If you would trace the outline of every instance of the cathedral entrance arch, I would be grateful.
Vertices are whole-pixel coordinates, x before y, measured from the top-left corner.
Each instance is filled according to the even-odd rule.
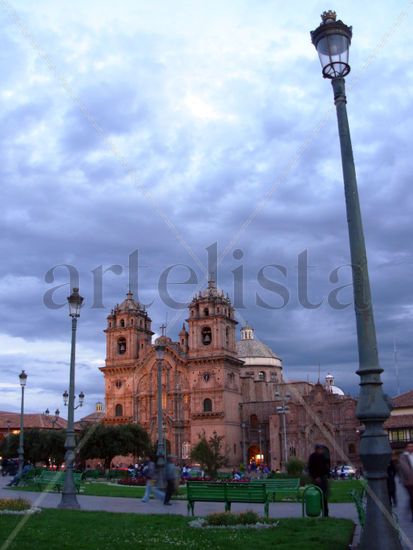
[[[248,448],[248,462],[249,464],[254,461],[257,465],[262,463],[264,458],[262,454],[260,454],[260,450],[258,446],[254,445],[253,445]]]

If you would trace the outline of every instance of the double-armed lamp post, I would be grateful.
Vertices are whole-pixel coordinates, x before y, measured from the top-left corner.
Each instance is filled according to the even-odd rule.
[[[27,379],[27,375],[23,369],[19,376],[19,378],[21,389],[21,403],[20,426],[19,438],[18,457],[18,474],[21,475],[24,464],[24,391]]]
[[[76,445],[74,428],[75,372],[75,360],[76,338],[77,320],[80,316],[80,311],[83,299],[79,294],[79,288],[73,288],[72,294],[68,297],[69,309],[69,314],[72,319],[72,333],[71,346],[70,367],[69,392],[65,391],[63,395],[65,405],[68,404],[68,416],[65,445],[65,475],[61,501],[58,507],[68,509],[76,509],[81,508],[76,497],[76,488],[74,482],[73,472],[75,457],[75,449]],[[79,394],[79,407],[83,402],[84,394]]]
[[[361,537],[360,549],[389,550],[401,548],[395,524],[392,517],[387,487],[387,469],[391,456],[391,449],[383,423],[389,417],[390,411],[382,390],[381,374],[383,370],[379,363],[363,228],[349,126],[347,115],[344,77],[351,71],[348,62],[352,32],[352,28],[337,20],[335,11],[327,11],[322,14],[322,24],[310,34],[320,58],[324,78],[331,79],[337,114],[350,246],[359,361],[360,390],[356,415],[365,427],[360,443],[360,456],[368,483],[366,521]]]

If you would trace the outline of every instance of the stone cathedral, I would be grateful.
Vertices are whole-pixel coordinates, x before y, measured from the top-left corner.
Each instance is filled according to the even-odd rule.
[[[327,377],[325,385],[302,382],[284,382],[281,359],[267,346],[255,338],[253,329],[248,326],[241,328],[241,340],[237,342],[235,312],[229,297],[210,279],[207,289],[197,294],[189,305],[189,315],[179,334],[179,342],[163,335],[166,344],[162,370],[162,395],[163,423],[167,448],[182,461],[188,459],[190,450],[203,432],[208,438],[214,431],[224,437],[224,451],[231,466],[252,460],[266,463],[274,469],[281,468],[290,456],[307,457],[315,442],[325,443],[334,452],[344,451],[355,461],[358,449],[358,438],[356,434],[355,401],[333,385],[333,376]],[[152,338],[151,320],[145,308],[134,299],[129,291],[125,300],[113,309],[107,319],[106,338],[106,363],[100,370],[104,373],[106,409],[104,422],[121,423],[137,422],[145,428],[153,441],[157,441],[157,361]],[[317,401],[318,413],[324,422],[326,433],[320,427],[320,423],[306,413],[313,401]],[[290,413],[283,418],[276,411],[288,400]]]

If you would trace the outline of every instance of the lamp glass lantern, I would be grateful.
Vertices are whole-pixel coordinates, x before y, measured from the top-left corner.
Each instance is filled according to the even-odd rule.
[[[163,360],[164,356],[165,349],[165,345],[162,341],[161,338],[158,338],[155,343],[155,348],[156,356],[158,360]]]
[[[84,400],[85,396],[82,390],[79,394],[79,406],[82,407],[83,405]]]
[[[21,387],[25,387],[27,379],[27,375],[23,369],[19,376],[20,383]]]
[[[72,294],[67,298],[69,306],[69,314],[72,318],[76,318],[80,317],[80,310],[84,299],[79,293],[79,289],[77,288],[73,288]]]
[[[66,389],[65,392],[62,394],[63,398],[64,405],[67,406],[69,394],[68,393]]]
[[[349,57],[349,51],[352,35],[352,28],[344,24],[341,20],[337,21],[335,11],[326,11],[321,16],[322,22],[317,29],[311,32],[311,36],[312,42],[317,50],[322,68],[323,77],[332,79],[344,77],[350,72]]]

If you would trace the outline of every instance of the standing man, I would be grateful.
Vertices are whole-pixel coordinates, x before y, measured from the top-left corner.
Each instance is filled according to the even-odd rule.
[[[324,516],[328,517],[329,513],[328,506],[328,478],[330,474],[330,461],[326,453],[326,448],[322,444],[317,444],[315,447],[315,451],[309,456],[308,469],[309,474],[312,479],[314,484],[318,486],[323,491],[324,512]]]
[[[410,505],[412,516],[412,522],[413,520],[413,442],[408,442],[406,446],[405,452],[400,456],[399,463],[399,473],[402,481],[409,495],[410,501]]]
[[[165,476],[167,485],[166,486],[165,496],[164,501],[164,505],[171,505],[170,499],[175,491],[178,478],[178,474],[177,469],[175,465],[175,457],[171,455],[168,458],[165,470]]]

